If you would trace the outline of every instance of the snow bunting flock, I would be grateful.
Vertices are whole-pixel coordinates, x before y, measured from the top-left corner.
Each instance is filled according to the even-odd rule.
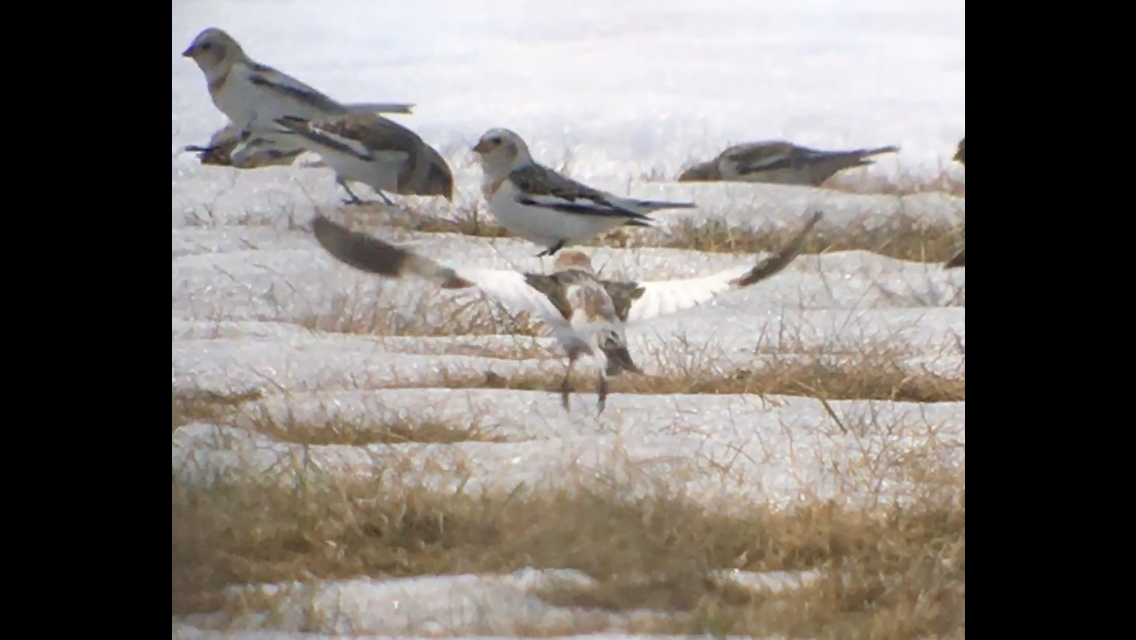
[[[643,374],[627,348],[626,325],[690,309],[730,291],[752,286],[779,273],[797,257],[822,214],[813,212],[783,248],[753,265],[699,278],[644,282],[599,279],[586,253],[565,248],[582,244],[621,226],[651,226],[650,212],[697,207],[696,203],[639,200],[594,189],[535,161],[521,136],[505,127],[485,131],[472,149],[482,168],[481,192],[491,212],[508,233],[542,247],[536,257],[555,256],[552,274],[447,266],[418,253],[351,230],[318,213],[311,225],[317,242],[334,258],[361,271],[392,279],[416,278],[443,289],[471,289],[498,301],[514,312],[527,312],[546,323],[569,362],[560,392],[567,410],[573,371],[579,361],[593,362],[599,385],[598,411],[603,412],[611,378],[627,372]],[[408,128],[380,114],[412,114],[413,104],[390,102],[345,105],[285,73],[251,59],[235,39],[219,28],[207,28],[198,34],[181,55],[194,60],[204,75],[211,100],[230,121],[204,145],[188,145],[181,150],[197,153],[202,164],[248,169],[290,165],[307,152],[320,156],[320,165],[332,168],[351,205],[363,203],[346,183],[355,182],[371,186],[386,204],[393,204],[384,193],[453,198],[454,175],[441,154]],[[899,151],[896,146],[846,151],[821,151],[779,140],[731,146],[714,159],[686,169],[677,181],[731,181],[818,185],[843,169],[872,164],[871,156]],[[945,266],[962,266],[962,252]],[[963,163],[962,140],[954,159]]]

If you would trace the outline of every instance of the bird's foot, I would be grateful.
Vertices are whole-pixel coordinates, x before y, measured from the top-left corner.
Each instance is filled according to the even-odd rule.
[[[558,241],[557,243],[541,252],[535,255],[538,257],[551,256],[560,250],[565,246],[565,241]]]
[[[609,394],[610,389],[608,380],[605,376],[601,375],[599,379],[598,390],[597,417],[602,414],[606,406],[606,400]]]
[[[574,389],[570,381],[569,376],[565,376],[561,386],[561,393],[562,405],[566,411],[570,409],[570,396]]]

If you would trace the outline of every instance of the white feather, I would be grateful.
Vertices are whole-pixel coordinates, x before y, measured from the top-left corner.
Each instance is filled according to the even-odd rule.
[[[631,304],[627,319],[628,323],[651,319],[696,307],[731,289],[731,281],[743,276],[752,268],[743,266],[717,273],[706,277],[639,283],[644,290],[643,294]]]

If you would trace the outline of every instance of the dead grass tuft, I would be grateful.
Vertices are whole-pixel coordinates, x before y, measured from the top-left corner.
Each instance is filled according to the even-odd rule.
[[[938,173],[932,176],[923,175],[902,168],[894,175],[880,175],[866,171],[848,171],[838,173],[825,182],[822,186],[833,190],[859,194],[871,194],[905,196],[923,193],[936,192],[958,197],[965,197],[965,178],[960,171],[950,171],[944,166],[940,165]]]
[[[475,417],[460,425],[450,424],[435,420],[406,418],[374,419],[350,419],[339,416],[326,410],[315,420],[298,418],[290,409],[283,418],[268,407],[259,391],[227,395],[211,393],[181,392],[174,390],[173,395],[173,428],[194,423],[235,426],[267,436],[277,441],[308,445],[335,445],[364,446],[378,444],[485,442],[505,442],[507,438],[493,434],[482,427]]]
[[[809,254],[842,251],[862,250],[901,260],[924,262],[945,262],[956,254],[965,236],[965,223],[951,224],[928,221],[913,215],[902,213],[891,217],[881,225],[878,216],[866,215],[859,221],[838,229],[814,229],[806,241],[802,253]],[[588,242],[584,246],[623,248],[651,247],[727,253],[775,252],[783,247],[796,231],[796,227],[754,230],[732,228],[722,221],[684,221],[675,224],[665,235],[629,228],[618,229]],[[511,235],[490,216],[476,206],[452,220],[433,217],[416,217],[403,220],[384,220],[383,225],[423,232],[454,233],[478,237],[503,238]]]
[[[868,352],[855,356],[796,355],[788,356],[773,354],[761,361],[761,366],[723,369],[707,364],[695,364],[683,371],[671,371],[663,375],[624,374],[610,380],[610,393],[615,394],[743,394],[804,396],[827,400],[846,400],[855,399],[924,402],[953,402],[965,400],[965,378],[945,376],[904,362],[900,355],[884,352]],[[559,393],[564,372],[555,370],[508,375],[464,370],[446,373],[437,385],[412,384],[408,386],[439,386],[447,388],[495,388]],[[573,383],[577,392],[597,392],[597,382],[592,375],[573,375]]]
[[[835,503],[803,503],[785,511],[743,503],[728,514],[708,509],[697,501],[650,484],[635,487],[595,480],[564,489],[521,488],[506,496],[443,493],[419,489],[392,491],[372,481],[326,475],[309,469],[301,482],[214,482],[204,486],[173,482],[173,614],[177,615],[247,607],[221,591],[227,585],[288,582],[299,580],[511,572],[525,567],[575,569],[598,581],[593,587],[553,582],[538,593],[548,603],[622,611],[654,609],[680,615],[651,617],[640,623],[639,632],[738,634],[766,636],[892,639],[963,634],[965,623],[965,498],[947,498],[948,492],[930,491],[916,504],[867,512],[850,510]],[[710,572],[733,571],[817,571],[820,576],[802,588],[777,591],[739,586]]]
[[[313,314],[301,320],[300,325],[312,331],[362,335],[435,337],[461,335],[506,335],[533,337],[542,335],[542,324],[526,314],[508,313],[501,304],[481,299],[472,299],[463,305],[453,302],[440,291],[419,298],[414,307],[406,308],[401,304],[393,305],[380,297],[360,295],[357,291],[352,293],[342,293],[334,296],[331,307],[326,313]],[[458,305],[445,319],[435,322],[428,321],[430,307],[439,299],[451,307]]]
[[[901,260],[921,262],[942,262],[953,256],[962,244],[965,233],[965,224],[950,225],[939,223],[931,223],[911,215],[903,214],[889,218],[883,225],[867,218],[838,230],[819,228],[813,230],[805,241],[801,254],[814,254],[862,250]],[[705,223],[682,221],[661,244],[640,242],[633,234],[620,229],[605,238],[609,246],[638,247],[647,245],[689,250],[734,253],[774,252],[785,245],[796,231],[795,227],[757,231],[733,229],[724,223]],[[611,238],[620,234],[625,238],[617,245]]]

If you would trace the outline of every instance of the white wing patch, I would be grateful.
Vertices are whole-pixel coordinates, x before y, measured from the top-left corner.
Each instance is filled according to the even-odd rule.
[[[498,270],[469,267],[455,269],[458,276],[473,283],[484,294],[500,302],[515,313],[525,311],[552,325],[566,326],[569,324],[546,296],[527,284],[524,274],[516,271]]]
[[[696,307],[733,288],[731,282],[749,272],[752,266],[743,266],[701,278],[651,282],[645,282],[640,284],[644,291],[642,295],[633,302],[629,310],[627,319],[628,323],[651,319]]]

